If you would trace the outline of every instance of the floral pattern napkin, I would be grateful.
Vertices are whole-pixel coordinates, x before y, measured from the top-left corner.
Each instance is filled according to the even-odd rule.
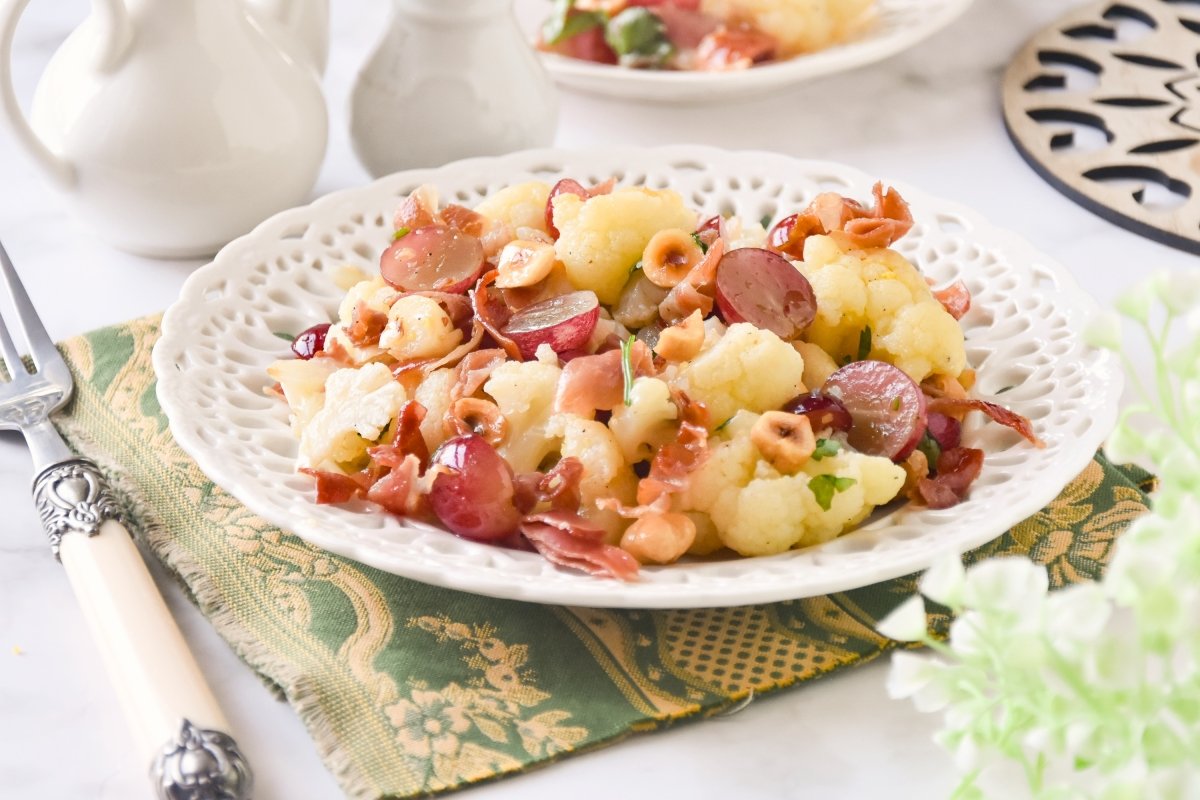
[[[755,694],[774,691],[876,658],[895,645],[874,632],[874,623],[915,590],[912,576],[849,592],[769,605],[698,610],[630,611],[556,607],[494,600],[416,583],[322,551],[256,517],[205,477],[173,440],[156,397],[150,352],[159,332],[156,316],[97,331],[62,345],[78,381],[75,399],[58,421],[75,448],[100,462],[123,493],[133,524],[144,544],[174,573],[238,655],[297,710],[347,795],[362,800],[428,795],[495,778],[686,719],[717,714]],[[1027,554],[1048,566],[1054,587],[1097,578],[1117,537],[1146,507],[1150,476],[1137,469],[1112,466],[1100,454],[1050,506],[992,543],[968,555],[969,560],[1009,553]]]

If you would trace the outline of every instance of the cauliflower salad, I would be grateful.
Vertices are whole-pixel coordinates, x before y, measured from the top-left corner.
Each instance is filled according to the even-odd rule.
[[[374,276],[346,266],[337,276],[346,292],[336,318],[296,335],[290,357],[269,366],[272,389],[286,401],[299,445],[298,470],[314,479],[318,504],[365,499],[396,515],[433,522],[459,537],[538,552],[560,566],[631,580],[643,564],[668,564],[687,556],[765,556],[829,541],[860,524],[876,507],[899,499],[940,509],[962,502],[982,467],[984,452],[961,444],[961,420],[976,410],[1040,445],[1027,419],[969,394],[974,382],[959,321],[971,305],[964,283],[936,288],[892,246],[914,224],[908,206],[896,191],[877,184],[868,205],[830,192],[775,222],[700,216],[674,191],[560,180],[555,186],[533,181],[503,188],[474,208],[440,204],[434,187],[421,187],[402,202],[394,217],[395,234]]]

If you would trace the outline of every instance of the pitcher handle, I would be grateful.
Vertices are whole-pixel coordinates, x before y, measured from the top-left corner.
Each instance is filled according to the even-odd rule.
[[[76,181],[76,168],[66,159],[52,151],[35,133],[20,106],[16,95],[12,70],[12,50],[18,21],[31,0],[9,0],[0,9],[0,113],[9,123],[17,141],[43,170],[61,187],[70,189]],[[132,27],[123,0],[92,0],[92,15],[100,35],[101,47],[95,67],[101,73],[110,71],[116,67],[127,52],[132,39]]]

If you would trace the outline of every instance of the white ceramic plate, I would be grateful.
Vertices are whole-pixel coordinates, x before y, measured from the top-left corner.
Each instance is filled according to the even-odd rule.
[[[970,5],[973,0],[877,0],[878,18],[869,29],[853,40],[816,52],[746,70],[720,73],[637,70],[593,63],[544,53],[544,64],[557,82],[567,88],[621,99],[660,103],[704,104],[752,97],[818,77],[841,72],[888,58],[917,44],[957,19]],[[549,0],[517,0],[517,11],[523,26],[532,38],[552,8]]]
[[[1048,447],[1037,450],[1001,426],[977,424],[965,431],[966,443],[987,450],[984,469],[967,502],[946,511],[902,507],[829,544],[770,557],[645,568],[639,581],[627,584],[558,569],[537,555],[473,543],[426,525],[402,521],[364,503],[340,507],[315,505],[311,479],[292,472],[296,450],[283,402],[263,396],[268,363],[287,354],[287,346],[273,332],[295,332],[335,316],[341,295],[330,275],[343,263],[373,270],[391,235],[392,212],[398,200],[421,183],[437,184],[445,201],[471,204],[513,182],[571,176],[592,184],[613,175],[622,183],[674,189],[706,214],[734,212],[752,219],[799,210],[823,189],[867,199],[875,178],[834,163],[795,160],[775,154],[674,146],[660,149],[616,149],[579,153],[546,150],[458,162],[441,168],[400,173],[280,214],[229,246],[185,283],[180,300],[167,312],[153,358],[158,378],[158,394],[177,440],[211,478],[261,516],[317,545],[373,566],[428,583],[499,597],[594,607],[710,607],[792,599],[854,588],[920,570],[945,550],[963,551],[981,545],[1042,508],[1086,466],[1115,419],[1122,378],[1112,354],[1086,346],[1080,334],[1095,308],[1067,273],[1018,237],[995,228],[972,212],[901,185],[918,223],[896,246],[939,283],[964,278],[975,300],[964,320],[968,357],[978,371],[977,394],[1000,399],[1032,420]]]

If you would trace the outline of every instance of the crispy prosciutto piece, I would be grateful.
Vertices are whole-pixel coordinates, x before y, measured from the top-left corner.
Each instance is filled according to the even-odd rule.
[[[737,25],[730,27],[723,25],[703,36],[696,49],[696,68],[707,71],[726,71],[747,69],[754,64],[769,60],[774,56],[778,46],[777,40],[769,34],[751,26]]]
[[[768,236],[768,248],[796,259],[803,258],[804,241],[811,235],[830,235],[843,247],[849,249],[867,249],[888,247],[912,229],[913,219],[907,203],[894,188],[885,189],[880,181],[873,188],[875,205],[869,210],[856,201],[834,193],[823,193],[816,198],[805,211],[785,218],[774,226]]]
[[[351,323],[346,329],[347,338],[358,347],[377,346],[380,336],[389,321],[387,315],[372,309],[364,302],[360,302],[355,308],[352,317]]]
[[[437,210],[437,198],[435,190],[429,186],[420,186],[401,202],[394,216],[394,229],[399,231],[405,228],[413,230],[440,222],[440,217]]]
[[[419,428],[427,413],[426,407],[415,401],[407,401],[400,409],[397,415],[393,437],[390,443],[369,448],[368,453],[374,463],[387,468],[395,468],[408,455],[415,455],[422,470],[427,466],[429,458],[429,450]]]
[[[421,468],[420,461],[416,455],[409,454],[402,457],[388,473],[374,483],[366,493],[367,499],[379,505],[391,513],[408,517],[426,515],[427,502],[418,484]]]
[[[502,296],[492,286],[499,273],[494,269],[484,274],[479,281],[471,297],[476,319],[480,322],[485,330],[510,358],[519,361],[523,360],[520,349],[512,340],[500,331],[508,324],[513,312],[505,303]]]
[[[690,475],[702,466],[709,456],[707,426],[709,419],[708,410],[703,404],[692,400],[682,391],[675,390],[672,394],[674,402],[680,410],[681,426],[677,440],[662,446],[652,459],[648,475],[639,481],[637,492],[637,506],[631,507],[622,504],[614,498],[604,498],[597,501],[598,508],[614,511],[624,518],[635,519],[650,514],[661,514],[670,510],[671,496],[687,489]]]
[[[666,323],[674,323],[685,319],[698,309],[704,318],[711,314],[714,304],[715,288],[717,268],[725,252],[723,239],[717,238],[712,241],[704,256],[670,292],[659,305],[659,314]]]
[[[626,552],[603,541],[605,532],[573,512],[553,511],[527,516],[519,528],[526,538],[543,557],[558,565],[583,571],[596,576],[630,580],[637,578],[638,562]]]
[[[598,410],[610,410],[623,403],[624,383],[621,352],[617,348],[594,355],[573,358],[565,366],[558,382],[554,404],[555,413],[570,413],[589,418]],[[641,340],[635,341],[631,349],[631,363],[636,376],[654,375],[653,357],[649,348]]]
[[[969,310],[971,306],[971,295],[963,280],[957,280],[943,288],[933,290],[933,295],[948,313],[956,320],[960,320]]]
[[[457,204],[450,204],[440,211],[441,218],[447,225],[456,228],[469,235],[477,238],[482,236],[487,225],[487,219],[473,210]]]
[[[304,474],[309,475],[315,479],[317,496],[316,504],[334,504],[347,502],[356,497],[365,496],[367,488],[357,476],[350,476],[338,473],[305,467],[298,470]]]
[[[454,383],[450,386],[450,404],[459,399],[474,396],[488,379],[495,368],[507,360],[507,354],[501,349],[491,349],[477,350],[467,354],[457,365]]]
[[[574,457],[564,457],[554,467],[545,473],[537,472],[523,473],[514,477],[514,503],[522,513],[528,514],[541,503],[549,503],[551,511],[577,512],[581,503],[581,493],[580,484],[584,475],[583,463]]]
[[[994,421],[1012,429],[1037,447],[1042,448],[1046,446],[1036,435],[1030,420],[998,404],[975,398],[938,397],[928,400],[928,409],[951,417],[973,410],[981,411]]]
[[[942,452],[938,459],[936,475],[918,479],[915,485],[920,497],[929,508],[940,509],[955,506],[964,500],[970,486],[980,474],[982,468],[984,455],[983,451],[975,448],[958,447]]]

